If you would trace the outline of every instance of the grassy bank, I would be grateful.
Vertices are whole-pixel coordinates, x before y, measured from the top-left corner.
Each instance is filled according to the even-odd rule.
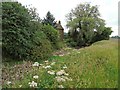
[[[44,62],[39,62],[39,66],[33,66],[33,63],[35,62],[30,62],[24,61],[23,63],[15,65],[13,65],[10,67],[4,66],[4,62],[3,65],[3,79],[4,77],[3,83],[3,87],[22,88],[26,88],[30,87],[31,84],[30,84],[33,80],[38,85],[34,87],[43,88],[111,88],[118,87],[118,46],[117,41],[113,40],[105,40],[103,41],[97,42],[92,45],[91,46],[79,49],[65,48],[54,55],[50,58]],[[34,77],[34,76],[39,76],[35,78]]]

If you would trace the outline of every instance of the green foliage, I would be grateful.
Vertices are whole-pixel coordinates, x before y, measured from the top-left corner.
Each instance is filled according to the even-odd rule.
[[[102,40],[108,40],[109,39],[109,35],[113,32],[112,31],[110,27],[106,27],[105,26],[104,31],[100,32],[102,33],[95,32],[94,36],[95,35],[93,38],[93,42],[99,41]]]
[[[27,27],[29,27],[29,22],[31,18],[29,14],[27,9],[19,3],[17,2],[3,2],[2,5],[3,12],[2,13],[2,36],[3,34],[2,40],[3,48],[2,46],[3,52],[3,54],[6,54],[15,58],[28,58],[26,57],[30,55],[27,53],[31,52],[29,51],[31,47],[30,46],[31,41],[30,43],[31,34],[34,32],[29,31]]]
[[[120,39],[120,36],[113,36],[110,38]]]
[[[44,18],[42,22],[44,22],[42,23],[47,25],[48,25],[48,24],[54,27],[55,25],[55,17],[49,12],[51,11],[48,11],[45,18]]]
[[[119,84],[118,81],[118,41],[114,39],[115,40],[106,40],[97,42],[92,45],[93,46],[82,48],[82,49],[64,48],[64,50],[59,51],[64,53],[64,56],[52,56],[48,62],[47,63],[43,62],[40,62],[41,65],[37,67],[30,66],[35,62],[29,62],[27,61],[22,63],[18,65],[13,63],[13,65],[7,66],[10,64],[8,63],[2,66],[5,66],[1,69],[3,69],[2,75],[4,83],[2,83],[3,88],[26,88],[30,87],[28,83],[33,81],[37,82],[37,88],[58,88],[58,85],[63,85],[64,88],[117,88]],[[50,71],[55,71],[55,73],[56,73],[61,70],[65,70],[66,73],[69,74],[67,77],[72,79],[72,81],[65,80],[67,81],[64,82],[57,82],[56,79],[57,74],[51,75],[47,72]],[[7,85],[6,81],[10,81],[13,83],[9,85]],[[48,66],[50,65],[51,67],[52,68],[45,69],[44,66]],[[39,76],[38,79],[35,79],[32,77],[36,75]],[[53,65],[51,65],[54,61],[56,63]],[[67,68],[62,68],[65,66],[67,66]],[[63,74],[62,76],[58,76],[60,77],[64,76]],[[22,85],[22,87],[18,86],[21,85]],[[63,52],[67,52],[66,54]],[[69,55],[67,54],[68,52],[69,54]],[[17,74],[17,78],[16,76]]]
[[[47,38],[45,34],[41,31],[36,31],[33,39],[33,43],[34,47],[33,46],[32,52],[33,56],[32,54],[33,58],[32,56],[33,60],[36,60],[43,59],[41,60],[46,59],[51,55],[52,49],[52,47],[50,42]]]
[[[86,4],[80,4],[74,9],[72,9],[70,13],[66,16],[67,18],[67,26],[69,29],[69,37],[72,38],[73,38],[73,42],[76,42],[76,46],[80,46],[78,47],[89,45],[93,42],[93,38],[94,38],[98,37],[96,35],[100,35],[101,36],[101,40],[106,39],[108,39],[110,34],[111,34],[111,29],[109,27],[105,27],[105,22],[104,20],[100,18],[100,14],[98,8],[98,6],[92,6],[88,3],[84,3]],[[95,34],[95,29],[98,34],[95,35]]]
[[[34,8],[29,10],[27,9],[19,3],[17,2],[3,2],[2,5],[3,9],[2,22],[2,34],[3,36],[2,41],[3,57],[9,56],[13,58],[17,58],[19,60],[27,59],[29,60],[44,59],[51,55],[52,49],[52,48],[51,44],[46,35],[41,29],[43,27],[40,23],[40,19],[37,14],[35,9]]]
[[[50,41],[53,48],[54,49],[59,49],[61,47],[60,44],[60,39],[58,31],[55,29],[50,25],[44,25],[41,29],[45,34],[46,35],[48,40]]]

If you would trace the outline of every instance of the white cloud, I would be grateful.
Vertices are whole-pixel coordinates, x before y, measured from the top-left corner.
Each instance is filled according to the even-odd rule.
[[[63,26],[65,29],[66,32],[68,30],[65,27],[66,23],[65,19],[65,15],[70,12],[71,9],[76,7],[77,5],[78,4],[82,2],[91,2],[92,5],[99,5],[99,10],[101,14],[101,17],[105,20],[106,20],[107,27],[108,26],[112,27],[113,31],[114,29],[114,34],[117,34],[117,28],[115,28],[119,25],[117,25],[118,21],[118,0],[16,0],[20,2],[24,5],[28,5],[32,4],[32,6],[36,7],[39,14],[41,18],[45,17],[45,16],[47,12],[48,11],[49,11],[53,14],[57,21],[60,20],[61,20],[61,22]]]

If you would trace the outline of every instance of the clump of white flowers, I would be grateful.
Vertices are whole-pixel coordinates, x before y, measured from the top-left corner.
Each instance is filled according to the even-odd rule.
[[[41,66],[44,64],[39,64]]]
[[[45,60],[47,61],[43,61],[46,63],[48,63],[48,60]]]
[[[37,87],[37,83],[33,81],[28,83],[30,87]]]
[[[39,66],[39,63],[37,62],[33,62],[35,63],[31,66]]]
[[[67,68],[66,64],[64,67],[63,65],[63,69],[66,69]]]
[[[7,81],[7,85],[10,85],[12,82],[11,81]]]
[[[47,69],[52,67],[49,65],[47,66],[43,66],[43,68]]]
[[[19,85],[19,87],[22,87],[22,85]]]
[[[63,78],[59,76],[55,77],[58,83],[59,82],[63,82],[67,81]]]
[[[35,79],[38,79],[39,77],[40,76],[36,75],[32,77]]]
[[[61,77],[69,81],[72,81],[72,79],[65,76],[63,76]]]
[[[63,85],[59,85],[58,88],[64,88]]]
[[[60,54],[59,56],[64,56],[64,54]]]
[[[54,65],[55,63],[56,62],[52,62],[51,65]]]
[[[61,70],[57,72],[56,75],[63,75],[68,74],[63,70]]]
[[[48,71],[49,74],[54,75],[55,75],[55,71]]]

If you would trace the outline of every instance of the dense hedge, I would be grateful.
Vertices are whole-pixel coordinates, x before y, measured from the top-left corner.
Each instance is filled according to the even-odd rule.
[[[32,56],[33,60],[41,59],[45,59],[47,58],[51,55],[52,49],[52,47],[50,41],[49,41],[44,33],[39,31],[36,31],[33,41],[33,45],[34,45],[32,50],[32,54],[33,58]]]
[[[31,47],[30,46],[30,42],[31,44],[30,39],[31,33],[32,33],[34,32],[30,32],[27,27],[29,27],[29,23],[30,19],[29,13],[27,12],[28,10],[20,4],[16,2],[3,2],[2,5],[2,37],[3,35],[2,40],[2,45],[3,43],[2,49],[4,50],[2,50],[4,55],[8,55],[11,56],[15,58],[27,58],[27,56],[28,56],[30,51],[29,51]]]
[[[55,29],[50,25],[44,25],[41,29],[45,34],[46,35],[48,40],[50,41],[53,48],[54,49],[60,49],[61,45],[60,47],[60,39],[58,31]]]
[[[3,34],[2,41],[2,48],[3,58],[7,56],[10,56],[11,58],[15,58],[15,60],[24,60],[22,59],[31,60],[44,59],[50,56],[52,51],[52,45],[56,45],[55,47],[57,47],[57,45],[56,43],[58,40],[57,31],[56,31],[50,26],[43,26],[39,21],[35,21],[33,17],[34,16],[30,14],[30,10],[29,10],[20,4],[21,3],[15,2],[3,2],[2,5],[3,12],[2,15],[2,36]],[[35,11],[34,14],[36,13]],[[50,33],[49,35],[47,34]],[[50,34],[50,38],[49,36]]]

